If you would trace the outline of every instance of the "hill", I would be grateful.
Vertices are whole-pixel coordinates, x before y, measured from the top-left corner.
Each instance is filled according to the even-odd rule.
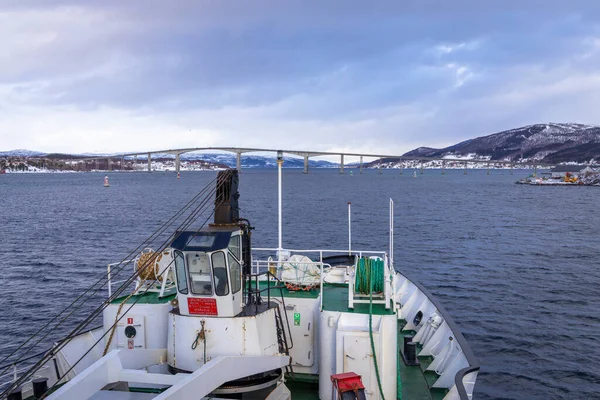
[[[600,127],[573,123],[550,123],[531,125],[470,139],[448,147],[440,149],[421,147],[404,154],[409,157],[460,158],[479,160],[515,161],[549,163],[574,162],[579,163],[600,162]]]

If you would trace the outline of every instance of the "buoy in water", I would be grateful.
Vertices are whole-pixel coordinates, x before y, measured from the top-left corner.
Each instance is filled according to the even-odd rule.
[[[417,178],[417,173],[415,170],[413,176],[415,178]]]
[[[104,179],[104,187],[109,187],[110,185],[109,186],[109,181],[108,176],[105,176]]]
[[[180,179],[180,172],[177,172],[177,179]]]

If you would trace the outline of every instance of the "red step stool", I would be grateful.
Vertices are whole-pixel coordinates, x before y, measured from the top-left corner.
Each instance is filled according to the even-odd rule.
[[[360,376],[353,372],[349,372],[345,373],[335,374],[330,377],[333,384],[332,389],[332,400],[366,400],[365,389]]]

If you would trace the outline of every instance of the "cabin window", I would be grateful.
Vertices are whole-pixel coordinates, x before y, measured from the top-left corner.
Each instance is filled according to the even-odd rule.
[[[203,252],[193,252],[187,254],[187,261],[191,285],[192,293],[200,295],[212,295],[213,291],[212,284],[212,277],[209,256]]]
[[[186,242],[186,247],[205,247],[209,248],[213,246],[216,238],[216,234],[195,234],[189,238],[187,244]]]
[[[186,274],[185,269],[185,265],[183,253],[176,251],[175,254],[175,265],[177,284],[178,289],[180,293],[184,294],[188,294],[188,287]]]
[[[236,235],[231,237],[229,243],[228,248],[235,257],[239,260],[241,259],[241,253],[240,236]]]
[[[219,251],[212,254],[213,273],[214,279],[215,291],[218,296],[223,296],[229,294],[229,288],[227,276],[227,268],[224,251]]]
[[[228,257],[230,272],[232,293],[237,293],[241,288],[241,282],[242,280],[240,263],[228,252]]]

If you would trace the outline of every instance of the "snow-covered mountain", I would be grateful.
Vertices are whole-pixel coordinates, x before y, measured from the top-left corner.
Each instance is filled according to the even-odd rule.
[[[532,161],[552,163],[567,162],[600,162],[600,127],[573,123],[549,123],[531,125],[471,139],[459,143],[442,149],[436,149],[425,147],[418,148],[405,154],[405,156],[418,157],[453,158],[485,159],[513,161]]]
[[[46,153],[35,151],[28,150],[24,149],[14,149],[16,150],[4,151],[0,151],[0,157],[41,157],[46,155]]]

